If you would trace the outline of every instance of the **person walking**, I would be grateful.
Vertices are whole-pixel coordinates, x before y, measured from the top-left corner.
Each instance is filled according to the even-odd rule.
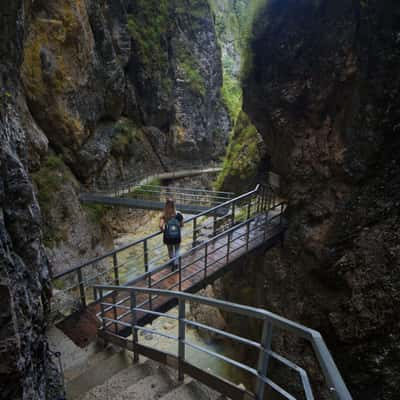
[[[184,225],[183,219],[183,215],[176,211],[174,199],[168,198],[166,201],[163,213],[160,219],[160,228],[163,233],[163,241],[165,245],[167,245],[169,257],[173,260],[172,269],[173,270],[177,269],[178,265],[178,260],[180,248],[181,240],[181,229]]]

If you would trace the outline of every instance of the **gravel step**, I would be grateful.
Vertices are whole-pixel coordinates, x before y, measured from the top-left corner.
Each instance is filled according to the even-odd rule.
[[[207,387],[203,385],[198,382],[192,380],[192,381],[184,385],[179,386],[162,397],[160,400],[221,400],[226,399],[218,393]]]
[[[84,396],[82,400],[113,400],[122,394],[127,388],[143,379],[144,378],[157,372],[153,362],[147,361],[145,362],[131,365],[127,368],[117,373],[100,385],[95,387]],[[103,368],[107,369],[109,365],[104,365]]]
[[[172,379],[168,371],[160,366],[154,374],[146,377],[137,382],[136,384],[132,385],[119,396],[115,396],[113,400],[155,400],[159,399],[167,393],[174,390],[178,386],[178,382]]]

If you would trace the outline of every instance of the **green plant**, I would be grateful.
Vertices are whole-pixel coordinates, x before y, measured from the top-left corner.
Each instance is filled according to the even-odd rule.
[[[222,190],[226,188],[227,182],[234,182],[238,187],[241,183],[249,184],[257,173],[259,164],[265,155],[265,150],[260,136],[256,128],[245,113],[241,111],[238,117],[234,131],[229,143],[226,157],[224,158],[222,170],[218,176],[214,186],[216,190]]]
[[[115,157],[127,159],[131,157],[133,153],[133,147],[137,136],[138,130],[133,121],[125,118],[123,118],[116,123],[115,130],[115,135],[112,140],[111,152]]]

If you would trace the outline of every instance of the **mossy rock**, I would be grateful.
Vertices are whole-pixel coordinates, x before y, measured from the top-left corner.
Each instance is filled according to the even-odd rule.
[[[228,146],[227,153],[223,163],[223,168],[214,185],[217,190],[228,190],[236,192],[241,192],[249,188],[254,185],[261,166],[266,157],[266,148],[261,136],[254,125],[251,122],[247,114],[241,111],[238,118]]]

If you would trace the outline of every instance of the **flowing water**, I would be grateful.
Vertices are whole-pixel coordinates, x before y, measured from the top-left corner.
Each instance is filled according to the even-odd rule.
[[[186,356],[188,361],[194,365],[220,376],[233,381],[238,384],[242,383],[248,385],[249,377],[242,373],[236,368],[221,360],[215,357],[186,346]],[[146,218],[146,223],[139,224],[135,225],[134,231],[119,236],[115,241],[115,246],[120,247],[144,237],[158,230],[160,213],[152,212]],[[227,356],[237,353],[230,343],[220,340],[212,340],[203,338],[197,329],[191,328],[187,328],[186,335],[186,340],[193,344],[201,347],[213,352]],[[139,342],[144,345],[177,355],[177,342],[162,336],[154,334],[149,334],[142,331],[139,335]],[[125,264],[125,274],[124,279],[131,279],[143,273],[144,271],[143,263],[134,261],[138,255],[135,249],[128,249],[119,256],[119,263]],[[172,336],[178,336],[178,323],[175,319],[161,318],[157,318],[148,328]],[[173,316],[177,316],[177,309],[173,308],[168,314]],[[188,305],[187,313],[188,319],[192,319],[191,314],[190,305]],[[165,248],[161,248],[159,251],[161,258],[165,253]],[[190,215],[185,215],[186,220]]]

